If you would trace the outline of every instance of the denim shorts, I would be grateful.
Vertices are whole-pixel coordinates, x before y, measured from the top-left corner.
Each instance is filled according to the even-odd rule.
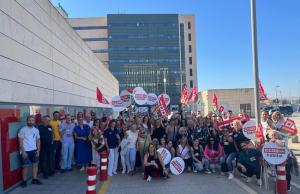
[[[24,159],[21,154],[21,162],[22,166],[26,166],[28,165],[37,163],[39,160],[39,159],[36,155],[36,150],[32,150],[34,151],[26,151],[27,155],[27,158]]]

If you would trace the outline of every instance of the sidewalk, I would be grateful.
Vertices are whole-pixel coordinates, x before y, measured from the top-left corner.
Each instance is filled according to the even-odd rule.
[[[80,171],[76,169],[71,172],[62,174],[60,172],[56,173],[53,177],[49,177],[47,180],[39,178],[43,183],[43,185],[31,185],[31,181],[27,181],[28,184],[26,188],[23,188],[19,187],[10,192],[9,194],[83,194],[86,192],[87,186],[86,184],[87,176],[86,172],[80,172]],[[100,186],[100,182],[98,180],[97,183],[97,188],[96,190],[98,191]]]

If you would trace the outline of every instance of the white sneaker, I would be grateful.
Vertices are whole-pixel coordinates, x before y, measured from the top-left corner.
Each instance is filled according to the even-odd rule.
[[[253,180],[252,179],[251,177],[247,177],[246,180],[247,183],[249,183]]]
[[[223,172],[220,173],[221,176],[225,176],[225,173]]]
[[[126,170],[122,170],[122,174],[125,174],[126,172]]]
[[[206,170],[205,173],[207,174],[211,174],[211,171],[210,170]]]
[[[117,175],[118,173],[115,171],[113,171],[113,174]]]
[[[260,187],[262,184],[262,180],[261,179],[257,179],[257,183]]]
[[[83,165],[80,170],[80,172],[84,171],[85,169],[85,167]]]
[[[228,179],[233,179],[234,177],[233,173],[229,173]]]
[[[108,174],[108,176],[112,177],[114,175],[112,174]]]
[[[147,182],[149,182],[153,179],[151,178],[153,177],[149,176],[148,175]]]
[[[216,170],[214,169],[213,168],[212,173],[216,173]]]

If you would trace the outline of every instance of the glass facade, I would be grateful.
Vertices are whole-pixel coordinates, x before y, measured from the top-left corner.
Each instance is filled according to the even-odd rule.
[[[164,84],[166,84],[166,92],[171,98],[171,104],[178,104],[182,84],[184,69],[181,64],[184,59],[182,52],[184,50],[181,45],[183,45],[183,33],[179,24],[178,18],[178,14],[108,14],[107,18],[108,28],[108,41],[109,63],[109,69],[119,81],[120,91],[138,86],[142,87],[148,92],[153,92],[158,95],[164,92]],[[163,82],[165,77],[166,83]]]

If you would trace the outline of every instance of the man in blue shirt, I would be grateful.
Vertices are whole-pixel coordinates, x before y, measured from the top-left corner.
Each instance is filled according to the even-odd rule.
[[[243,142],[242,144],[241,142],[241,147],[242,151],[239,154],[238,165],[237,163],[238,169],[239,171],[247,176],[247,182],[250,182],[253,175],[256,175],[257,181],[258,184],[261,185],[261,181],[260,176],[261,168],[260,163],[259,161],[262,154],[261,153],[259,150],[252,148],[248,148],[248,147],[247,143]]]

